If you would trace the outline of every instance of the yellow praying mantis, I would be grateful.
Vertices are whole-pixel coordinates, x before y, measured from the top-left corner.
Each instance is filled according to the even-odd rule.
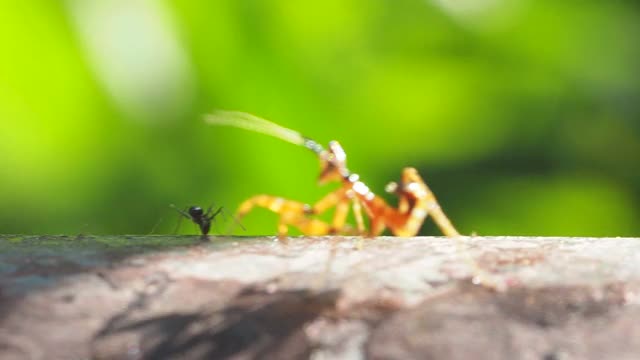
[[[341,186],[312,205],[297,201],[264,194],[251,197],[241,204],[236,217],[240,219],[257,206],[271,210],[279,215],[278,228],[278,236],[282,238],[286,237],[290,226],[297,227],[304,235],[353,234],[353,228],[345,224],[351,206],[357,226],[356,235],[378,236],[387,228],[396,236],[410,237],[417,234],[426,218],[430,216],[445,236],[456,238],[459,234],[440,206],[434,194],[422,179],[415,168],[409,167],[403,169],[399,183],[390,182],[385,190],[398,196],[398,207],[391,206],[383,199],[373,193],[357,175],[348,170],[346,163],[346,153],[337,141],[331,141],[327,149],[323,148],[319,143],[293,130],[286,128],[267,120],[247,113],[234,111],[216,111],[204,117],[207,123],[213,125],[231,126],[269,135],[311,150],[319,159],[321,167],[319,178],[321,184],[333,181],[339,182]],[[335,208],[332,221],[329,223],[313,217]],[[369,231],[365,229],[362,208],[369,220]]]

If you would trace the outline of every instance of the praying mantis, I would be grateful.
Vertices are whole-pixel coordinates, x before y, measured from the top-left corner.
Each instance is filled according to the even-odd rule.
[[[298,228],[304,235],[354,234],[354,229],[345,222],[351,207],[356,223],[355,235],[379,236],[387,227],[394,236],[410,237],[416,235],[429,215],[446,237],[457,237],[459,234],[440,206],[434,194],[424,181],[415,168],[409,167],[403,169],[399,183],[393,182],[389,183],[385,190],[396,195],[398,199],[397,207],[391,206],[381,197],[373,193],[357,174],[350,172],[346,165],[346,154],[339,142],[330,141],[327,150],[317,142],[293,130],[286,128],[267,120],[244,112],[219,110],[205,116],[205,121],[212,125],[232,126],[269,135],[311,150],[318,157],[321,167],[318,183],[339,182],[341,186],[312,205],[297,201],[264,194],[254,196],[244,201],[240,206],[236,215],[239,220],[256,207],[266,208],[279,215],[277,228],[279,238],[286,238],[290,226]],[[331,224],[315,217],[333,208],[334,213]],[[369,220],[369,230],[365,229],[363,210]]]

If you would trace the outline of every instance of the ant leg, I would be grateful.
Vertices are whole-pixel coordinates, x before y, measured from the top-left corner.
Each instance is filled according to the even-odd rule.
[[[190,215],[185,211],[178,208],[173,204],[170,204],[170,207],[176,210],[181,216],[179,216],[178,221],[174,230],[174,234],[178,235],[177,234],[181,225],[181,224],[183,217],[187,218],[188,219],[192,219]]]
[[[212,218],[211,221],[213,223],[213,227],[215,231],[215,232],[217,235],[221,234],[220,229],[218,226],[217,221],[215,218]]]
[[[211,223],[213,222],[214,227],[217,233],[220,233],[217,223],[216,219],[217,215],[221,212],[223,208],[222,206],[218,208],[215,212],[213,211],[214,205],[215,204],[211,204],[204,213],[202,217],[206,220],[203,224],[199,224],[203,233],[208,233]]]
[[[246,229],[238,219],[236,216],[232,215],[228,215],[225,210],[221,210],[221,214],[222,214],[225,221],[226,221],[227,216],[231,217],[232,221],[233,219],[233,224],[230,225],[232,226],[226,226],[225,235],[229,236],[230,235],[234,232],[235,228],[235,226],[239,226],[243,231],[246,231]]]
[[[183,217],[184,216],[179,216],[178,219],[178,221],[175,228],[173,233],[175,234],[173,235],[177,235],[180,228]]]
[[[210,220],[214,220],[220,213],[223,213],[223,208],[221,205],[216,211],[212,213],[212,207],[209,207],[209,208],[205,214],[205,217]]]
[[[215,218],[218,214],[223,213],[223,206],[221,206],[213,213],[211,213],[213,206],[212,206],[208,208],[207,214],[210,219],[215,219]],[[223,215],[224,217],[224,214]]]
[[[147,235],[153,235],[153,234],[158,226],[162,222],[163,218],[159,218],[158,220]]]
[[[170,204],[170,207],[177,211],[179,213],[184,217],[188,219],[192,219],[191,215],[187,212],[188,208],[185,208],[184,210],[177,208],[174,204]]]

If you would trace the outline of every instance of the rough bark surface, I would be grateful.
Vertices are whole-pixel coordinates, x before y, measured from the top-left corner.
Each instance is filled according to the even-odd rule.
[[[456,240],[435,237],[358,239],[341,237],[291,238],[285,244],[270,238],[213,237],[206,243],[195,237],[141,236],[96,237],[0,236],[0,359],[211,359],[215,358],[254,359],[312,358],[326,359],[637,359],[640,353],[640,238],[603,238],[466,237]]]

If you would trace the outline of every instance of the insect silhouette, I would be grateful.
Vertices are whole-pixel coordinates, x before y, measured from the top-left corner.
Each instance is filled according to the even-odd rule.
[[[257,206],[271,210],[279,215],[278,228],[278,236],[282,238],[286,237],[290,226],[297,227],[305,235],[350,234],[353,229],[345,222],[351,207],[353,211],[358,235],[378,236],[388,227],[395,236],[413,236],[417,234],[427,216],[431,216],[443,234],[449,237],[456,237],[460,235],[441,208],[434,194],[420,176],[415,168],[408,167],[403,169],[399,183],[391,182],[385,190],[398,196],[398,206],[394,207],[372,192],[360,179],[358,175],[350,172],[346,165],[346,153],[337,141],[331,141],[325,150],[319,143],[295,131],[250,114],[236,111],[217,111],[206,116],[205,120],[208,124],[231,126],[266,134],[311,150],[319,159],[321,167],[318,183],[322,184],[334,181],[340,182],[341,186],[312,205],[271,195],[257,195],[246,200],[239,207],[237,215],[239,220]],[[330,224],[312,216],[321,214],[335,207],[333,218]],[[369,219],[369,230],[365,229],[362,213],[362,208]]]
[[[180,219],[185,218],[189,219],[199,227],[202,237],[206,239],[210,231],[211,225],[215,220],[218,215],[224,216],[224,207],[221,206],[214,210],[213,205],[208,208],[206,212],[199,206],[193,206],[183,209],[179,209],[172,204],[171,207],[178,211],[181,216]],[[244,226],[236,219],[233,220],[244,230],[245,230]],[[176,230],[180,226],[180,222],[178,222]]]

